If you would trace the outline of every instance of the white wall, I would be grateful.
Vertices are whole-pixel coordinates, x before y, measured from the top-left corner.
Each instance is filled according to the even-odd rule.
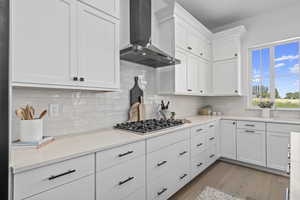
[[[248,64],[247,58],[248,52],[248,48],[265,43],[282,40],[295,37],[300,37],[300,2],[291,6],[278,10],[274,11],[250,18],[245,19],[213,30],[213,32],[217,32],[225,29],[234,27],[240,25],[245,25],[248,30],[243,40],[242,47],[243,51],[242,68],[243,91],[246,96],[248,93],[248,77],[247,70]],[[247,102],[246,97],[209,97],[205,99],[206,103],[212,104],[218,110],[231,115],[243,115],[256,116],[260,115],[260,111],[252,111],[246,110]],[[288,117],[292,118],[296,117],[300,117],[300,113],[295,111],[276,111],[275,115],[279,117]]]

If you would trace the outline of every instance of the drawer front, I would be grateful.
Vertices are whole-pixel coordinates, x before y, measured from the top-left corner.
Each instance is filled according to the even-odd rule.
[[[190,151],[189,142],[190,141],[186,140],[172,146],[173,151],[172,149],[171,151],[175,154],[173,154],[175,161],[175,166],[183,164],[186,165],[189,163],[190,155]]]
[[[197,155],[198,154],[204,151],[207,147],[207,132],[203,132],[202,134],[192,137],[191,138],[191,156]]]
[[[267,123],[267,131],[276,132],[287,133],[296,132],[300,132],[300,125],[283,124],[271,123]]]
[[[16,174],[14,176],[14,192],[15,200],[23,199],[27,197],[50,189],[72,181],[81,177],[83,177],[94,173],[95,169],[94,154],[89,155],[69,160],[55,164]]]
[[[174,150],[173,146],[170,146],[168,147],[155,152],[151,153],[147,155],[147,173],[148,181],[157,180],[157,179],[165,174],[169,173],[169,169],[174,168],[173,164],[174,166],[175,159],[173,150]]]
[[[216,124],[214,123],[212,123],[208,125],[208,128],[207,141],[208,146],[210,146],[216,143]]]
[[[190,180],[190,174],[189,165],[183,167],[179,167],[174,174],[174,179],[175,187],[175,191],[177,191],[187,184]]]
[[[94,185],[95,181],[94,175],[91,175],[75,181],[61,186],[44,192],[26,199],[27,200],[94,200],[95,198],[95,189]]]
[[[215,145],[213,145],[208,148],[206,156],[207,156],[206,161],[207,159],[207,165],[209,166],[215,162],[218,158],[217,151],[217,146]]]
[[[132,194],[131,194],[126,198],[123,200],[146,200],[146,195],[145,186],[144,186],[140,189],[139,189]]]
[[[96,163],[97,165],[96,170],[99,171],[126,161],[145,154],[145,141],[141,141],[136,143],[130,144],[109,150],[101,152],[96,153]]]
[[[189,136],[190,129],[186,129],[174,132],[173,132],[160,136],[153,138],[148,139],[147,142],[147,151],[148,153],[151,152],[158,150],[169,145],[175,144],[176,143],[180,141],[186,140],[190,137]]]
[[[191,158],[191,179],[195,177],[201,173],[201,172],[205,170],[207,166],[206,157],[207,152],[205,151]]]
[[[207,132],[208,130],[208,125],[206,124],[207,125],[202,125],[191,128],[191,137],[199,135]]]
[[[147,199],[152,200],[165,200],[169,198],[175,191],[175,185],[172,178],[171,174],[167,174],[165,175],[160,177],[155,181],[148,183],[147,198]]]
[[[81,0],[81,1],[94,7],[106,13],[116,17],[119,17],[119,0],[112,0],[106,1],[100,0]]]
[[[98,200],[107,199],[114,199],[118,200],[130,195],[132,193],[141,187],[145,185],[145,156],[141,156],[132,160],[97,173],[96,176],[97,198]]]
[[[260,122],[244,121],[238,121],[237,124],[237,128],[240,129],[246,129],[250,130],[248,129],[255,130],[263,130],[264,132],[265,128],[265,124],[264,122]]]

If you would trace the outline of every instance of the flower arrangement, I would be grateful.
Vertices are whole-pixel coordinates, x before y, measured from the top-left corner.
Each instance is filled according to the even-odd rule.
[[[274,102],[270,101],[262,101],[258,103],[258,106],[263,109],[266,108],[272,108],[272,107],[274,104]]]

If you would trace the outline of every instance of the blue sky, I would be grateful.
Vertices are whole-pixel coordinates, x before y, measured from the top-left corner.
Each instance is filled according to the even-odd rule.
[[[286,93],[291,92],[299,92],[299,80],[300,76],[299,71],[299,43],[297,42],[287,44],[275,46],[275,77],[275,86],[279,91],[280,97],[284,98]],[[256,50],[252,52],[253,81],[253,85],[257,85],[260,81],[262,73],[263,77],[263,85],[269,88],[270,82],[270,49],[264,49],[260,50]]]

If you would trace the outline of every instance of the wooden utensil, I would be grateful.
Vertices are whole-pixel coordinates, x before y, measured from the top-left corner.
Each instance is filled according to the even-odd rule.
[[[32,120],[34,119],[35,114],[35,110],[31,105],[29,108],[29,113]]]
[[[23,110],[24,109],[17,109],[15,112],[18,117],[22,120],[25,120],[25,114]]]
[[[47,110],[45,110],[42,112],[41,113],[39,117],[39,119],[41,119],[47,114]]]

